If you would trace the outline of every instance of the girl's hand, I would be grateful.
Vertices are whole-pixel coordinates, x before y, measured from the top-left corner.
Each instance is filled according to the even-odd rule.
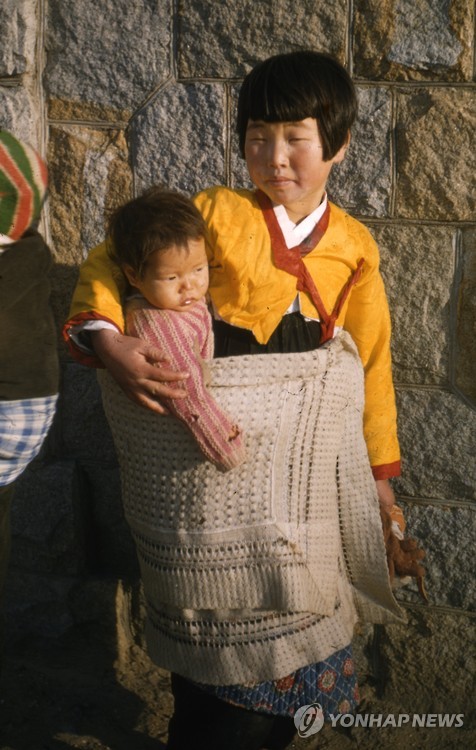
[[[176,382],[188,379],[188,372],[175,372],[167,367],[167,356],[142,340],[134,337],[123,335],[116,331],[108,329],[91,332],[91,338],[94,349],[97,355],[124,392],[131,400],[160,414],[167,414],[168,410],[160,403],[160,398],[183,398],[186,394],[185,389]],[[177,383],[174,387],[168,383]]]
[[[381,480],[375,480],[377,492],[380,504],[380,506],[388,512],[390,512],[392,507],[395,502],[395,496],[392,488],[388,479]]]

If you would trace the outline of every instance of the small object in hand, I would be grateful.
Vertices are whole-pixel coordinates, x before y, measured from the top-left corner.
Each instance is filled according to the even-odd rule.
[[[411,577],[416,579],[419,594],[427,604],[428,598],[424,584],[425,568],[419,563],[425,556],[425,552],[414,539],[404,537],[403,533],[405,523],[401,509],[397,506],[393,506],[391,514],[381,507],[380,510],[390,578],[393,584],[395,578],[400,579]]]

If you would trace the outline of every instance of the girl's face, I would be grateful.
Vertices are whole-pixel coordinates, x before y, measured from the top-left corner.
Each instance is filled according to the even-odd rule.
[[[138,277],[131,267],[125,267],[124,271],[131,285],[138,289],[151,305],[161,309],[167,309],[181,311],[187,310],[204,297],[207,291],[209,282],[208,265],[205,249],[204,239],[190,240],[185,248],[174,245],[165,250],[158,250],[150,255],[142,278]]]
[[[333,165],[343,160],[348,142],[328,161],[323,161],[321,143],[316,119],[310,117],[300,121],[271,123],[249,120],[246,133],[245,146],[245,158],[252,182],[269,197],[274,204],[284,205],[291,220],[297,223],[311,213],[321,203],[329,174]]]

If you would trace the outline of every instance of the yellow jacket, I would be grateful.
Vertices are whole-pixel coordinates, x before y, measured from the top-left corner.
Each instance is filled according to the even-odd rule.
[[[400,457],[396,425],[396,410],[391,368],[390,345],[390,317],[383,283],[379,270],[379,253],[375,242],[366,227],[331,203],[328,228],[317,246],[304,257],[304,263],[310,272],[327,312],[332,311],[344,288],[356,270],[360,259],[364,261],[360,278],[352,288],[335,323],[349,332],[357,345],[365,372],[365,392],[364,433],[375,478],[383,478],[398,475]],[[251,330],[260,343],[266,343],[296,296],[296,278],[273,265],[270,235],[253,191],[215,187],[198,194],[194,201],[204,217],[209,233],[207,245],[210,267],[210,296],[219,315],[227,322]],[[124,283],[122,275],[107,256],[106,241],[93,250],[81,268],[79,281],[73,298],[69,321],[65,327],[65,338],[74,325],[87,319],[105,319],[111,321],[122,331],[124,326],[121,299]],[[300,309],[305,316],[319,319],[319,314],[308,294],[300,291]],[[100,363],[93,357],[88,357],[72,346],[73,352],[80,361],[96,366]]]

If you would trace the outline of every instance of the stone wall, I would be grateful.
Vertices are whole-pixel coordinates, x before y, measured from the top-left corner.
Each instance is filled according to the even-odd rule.
[[[475,303],[476,270],[474,207],[474,6],[472,0],[299,0],[237,0],[232,4],[210,0],[4,0],[0,8],[0,124],[38,146],[50,163],[50,191],[42,226],[54,254],[53,302],[59,326],[66,316],[78,266],[90,247],[102,239],[108,209],[156,181],[190,193],[212,183],[249,184],[232,127],[239,81],[255,62],[273,53],[302,48],[322,49],[337,56],[355,77],[361,110],[347,159],[334,173],[329,186],[331,197],[368,225],[380,245],[394,328],[393,351],[404,473],[394,484],[412,532],[426,546],[430,607],[425,607],[411,590],[399,595],[409,612],[409,625],[364,631],[359,640],[363,681],[406,710],[470,712],[474,695],[476,586],[474,581],[475,421],[476,386]],[[16,499],[9,607],[12,640],[33,634],[51,638],[89,624],[113,643],[139,638],[140,620],[130,623],[137,608],[137,567],[132,544],[122,517],[116,458],[101,408],[94,373],[73,363],[59,342],[63,366],[61,397],[56,421],[41,456],[25,474]]]

